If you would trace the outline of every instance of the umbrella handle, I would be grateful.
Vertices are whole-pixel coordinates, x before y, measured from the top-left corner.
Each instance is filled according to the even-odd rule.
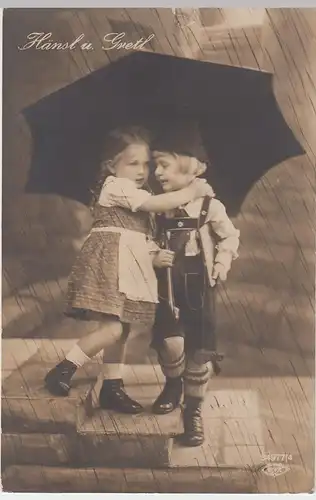
[[[177,320],[179,319],[179,309],[175,306],[174,295],[172,276],[171,268],[169,266],[167,269],[167,277],[168,297],[168,302],[172,311],[174,315]],[[170,232],[168,230],[166,233],[165,245],[166,249],[169,249]]]

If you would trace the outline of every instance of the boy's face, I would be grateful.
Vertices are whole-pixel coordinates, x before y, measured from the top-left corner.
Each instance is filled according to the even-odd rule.
[[[183,172],[180,167],[177,157],[169,153],[156,152],[154,155],[155,163],[156,167],[155,171],[155,175],[157,179],[160,183],[164,191],[167,192],[176,191],[188,186],[195,176],[188,172]]]

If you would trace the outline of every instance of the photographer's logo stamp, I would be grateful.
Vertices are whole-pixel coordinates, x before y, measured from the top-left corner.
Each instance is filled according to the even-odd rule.
[[[262,457],[264,464],[259,470],[268,476],[272,477],[276,477],[284,474],[290,471],[290,466],[289,464],[292,460],[292,454],[278,454],[264,453]]]

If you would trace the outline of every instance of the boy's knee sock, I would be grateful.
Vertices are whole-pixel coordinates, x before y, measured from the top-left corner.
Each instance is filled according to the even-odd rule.
[[[186,362],[186,366],[184,374],[184,399],[185,397],[192,398],[190,397],[204,399],[205,397],[209,380],[212,374],[212,365],[210,362],[201,364],[197,363],[190,358]]]
[[[74,364],[78,367],[82,366],[87,362],[91,360],[91,358],[84,353],[80,347],[76,344],[69,352],[66,356],[65,359],[66,359]]]
[[[171,337],[166,339],[165,338],[162,348],[159,350],[158,355],[159,362],[161,366],[162,371],[167,378],[175,378],[180,376],[183,374],[185,367],[184,340],[183,337]]]

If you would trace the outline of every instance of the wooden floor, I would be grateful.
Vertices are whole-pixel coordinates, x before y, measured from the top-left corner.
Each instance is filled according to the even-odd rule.
[[[252,468],[256,472],[261,465],[280,461],[289,467],[288,471],[275,478],[261,472],[256,476],[261,492],[287,492],[310,491],[313,479],[314,463],[314,384],[312,376],[295,375],[295,369],[299,371],[302,360],[292,355],[293,376],[268,376],[269,364],[274,358],[269,359],[269,350],[266,354],[268,363],[265,376],[241,376],[236,373],[236,364],[240,366],[246,363],[250,372],[254,372],[260,362],[256,349],[248,349],[243,353],[241,348],[238,354],[238,361],[231,358],[224,360],[224,375],[213,379],[210,383],[208,395],[204,407],[204,415],[207,439],[203,446],[195,449],[186,449],[175,446],[172,453],[171,462],[174,467],[212,467],[223,466]],[[42,353],[43,362],[60,360],[73,344],[76,339],[5,339],[2,346],[3,357],[2,374],[3,380],[20,367],[38,351]],[[131,343],[129,359],[133,364],[125,368],[125,378],[135,389],[138,394],[142,387],[152,383],[162,383],[163,378],[159,368],[155,367],[154,381],[148,379],[148,364],[156,363],[154,355],[140,361],[134,354],[141,339],[137,338]],[[288,361],[278,353],[279,365]],[[277,459],[273,454],[284,455]],[[56,324],[56,331],[60,330]]]

